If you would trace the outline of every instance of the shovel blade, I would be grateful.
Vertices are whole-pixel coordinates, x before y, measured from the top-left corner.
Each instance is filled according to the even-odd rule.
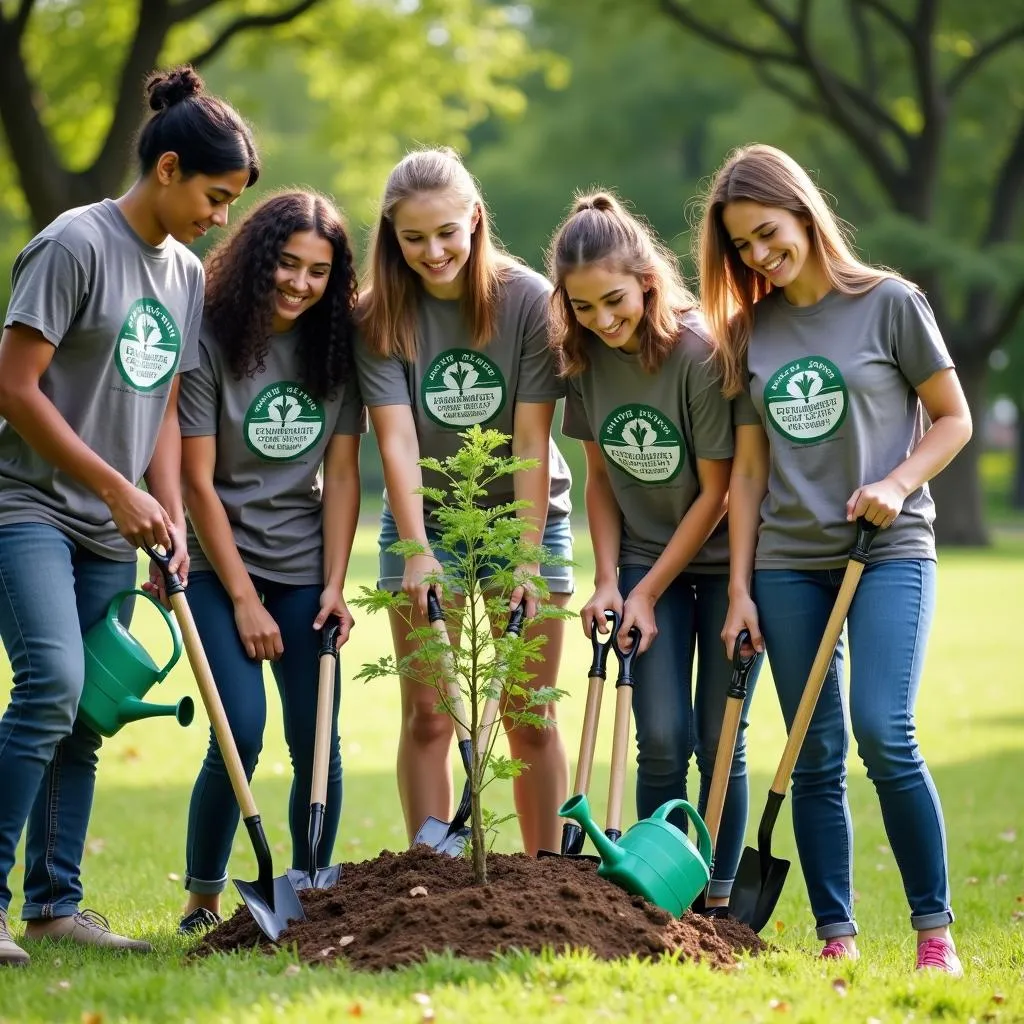
[[[413,839],[413,845],[427,845],[438,852],[454,856],[461,855],[471,835],[469,826],[452,830],[451,824],[430,815],[423,823]]]
[[[270,906],[265,897],[263,889],[258,882],[246,882],[235,879],[234,883],[243,901],[261,930],[271,941],[276,942],[281,933],[293,922],[304,921],[306,917],[296,892],[287,876],[278,876],[273,879],[273,889],[274,905]]]
[[[553,857],[559,856],[572,858],[598,864],[602,863],[599,856],[581,854],[585,836],[582,828],[576,822],[565,822],[563,826],[560,851],[539,850],[537,854],[538,858]]]
[[[742,854],[729,902],[729,914],[751,928],[754,932],[760,932],[769,921],[781,896],[790,865],[790,861],[772,856],[766,852],[763,856],[756,850],[747,846]]]
[[[304,889],[325,889],[333,887],[340,882],[342,875],[342,864],[337,864],[332,866],[318,869],[312,877],[307,871],[291,868],[287,869],[287,877],[295,891],[300,891]]]

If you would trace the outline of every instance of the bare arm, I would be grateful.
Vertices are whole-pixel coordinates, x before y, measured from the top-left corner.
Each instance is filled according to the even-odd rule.
[[[730,477],[728,505],[729,526],[730,574],[729,586],[730,608],[722,633],[727,653],[731,659],[736,636],[743,627],[750,631],[753,644],[758,651],[764,650],[757,615],[750,592],[760,519],[761,504],[767,491],[769,467],[769,444],[763,427],[759,425],[738,425],[735,432],[735,453]]]
[[[170,572],[180,574],[183,583],[187,582],[189,561],[186,545],[185,519],[181,487],[181,439],[178,415],[178,396],[181,376],[177,375],[172,380],[168,400],[152,457],[144,477],[149,492],[169,514],[174,526],[173,540],[175,556],[171,561]],[[159,587],[163,582],[163,573],[152,564],[149,579]]]
[[[901,510],[906,498],[944,469],[970,440],[973,430],[971,415],[957,375],[953,369],[943,369],[933,374],[916,389],[931,422],[931,426],[913,452],[883,480],[858,488],[847,502],[847,519],[851,521],[863,516],[870,522],[884,528],[890,526]]]
[[[520,510],[519,516],[531,524],[522,537],[528,544],[541,545],[548,511],[550,488],[550,432],[555,406],[554,402],[543,403],[517,403],[514,414],[511,449],[514,456],[524,459],[538,460],[535,468],[516,473],[513,479],[515,500],[530,501],[530,507]],[[536,598],[523,587],[517,587],[510,597],[510,608],[514,608],[525,596],[527,617],[532,617],[536,610]],[[539,565],[525,567],[535,575],[539,575]]]
[[[330,614],[336,614],[341,624],[339,646],[347,642],[354,619],[345,604],[343,593],[359,514],[360,500],[359,450],[360,435],[338,435],[333,436],[328,445],[324,461],[322,502],[325,587],[321,599],[320,611],[313,625],[319,630]]]
[[[621,541],[621,512],[613,491],[604,456],[598,443],[585,440],[582,444],[586,456],[587,472],[585,487],[585,502],[589,530],[595,561],[594,593],[581,610],[584,633],[589,637],[595,620],[603,632],[605,610],[609,609],[621,614],[623,604],[618,587],[618,563]]]

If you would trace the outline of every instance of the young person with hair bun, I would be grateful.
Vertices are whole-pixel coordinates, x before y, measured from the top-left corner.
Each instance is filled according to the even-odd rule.
[[[842,685],[843,641],[833,658],[792,777],[793,830],[824,959],[858,957],[853,888],[853,831],[846,790],[847,718],[881,807],[882,818],[908,900],[919,968],[963,973],[948,926],[953,922],[943,819],[939,798],[915,738],[914,711],[935,604],[935,508],[926,483],[951,461],[971,436],[971,417],[958,379],[928,302],[914,283],[857,259],[844,229],[805,170],[787,154],[770,146],[752,145],[732,153],[713,178],[699,235],[702,300],[721,351],[727,393],[737,395],[748,442],[737,450],[730,485],[731,603],[723,635],[727,648],[742,627],[767,651],[784,719],[790,727],[842,580],[860,516],[880,528],[846,620],[851,662],[848,705]]]
[[[189,67],[150,76],[145,87],[152,114],[138,135],[139,177],[124,195],[65,212],[30,241],[14,262],[12,293],[0,342],[0,632],[13,669],[13,690],[0,727],[0,965],[26,965],[30,955],[12,940],[7,919],[16,846],[27,821],[23,916],[26,940],[49,938],[122,950],[149,951],[149,944],[113,933],[100,913],[82,910],[81,862],[93,797],[100,736],[75,719],[84,681],[83,634],[104,616],[113,595],[136,584],[136,549],[142,544],[174,546],[173,569],[188,574],[180,483],[180,439],[177,412],[178,375],[198,363],[197,339],[204,301],[201,263],[186,247],[212,227],[226,224],[229,205],[259,176],[259,162],[249,129],[231,106],[205,93],[200,77]]]
[[[732,404],[721,394],[721,380],[706,325],[681,276],[675,256],[611,194],[601,191],[579,197],[549,246],[549,276],[554,284],[552,341],[568,384],[562,432],[583,442],[587,463],[586,504],[595,559],[595,590],[581,611],[584,632],[590,636],[595,623],[603,630],[605,608],[623,616],[617,640],[627,650],[631,626],[641,630],[633,700],[638,751],[636,793],[638,818],[649,817],[663,802],[687,796],[687,770],[694,753],[700,778],[699,809],[706,807],[731,676],[730,661],[722,656],[718,637],[728,604],[728,551],[724,517],[733,448]],[[744,733],[747,713],[744,707],[706,904],[718,908],[727,903],[741,852],[748,802]],[[669,819],[685,830],[686,820],[677,809]]]
[[[485,499],[489,506],[522,499],[532,504],[520,514],[530,522],[524,538],[571,559],[569,470],[549,434],[556,401],[563,393],[548,345],[548,282],[497,246],[478,185],[452,149],[437,149],[411,152],[390,172],[370,254],[357,351],[360,385],[380,446],[386,484],[385,505],[381,523],[379,588],[408,593],[413,601],[415,625],[425,623],[427,574],[441,570],[440,555],[429,548],[438,531],[430,500],[413,491],[432,480],[418,466],[420,456],[443,458],[460,449],[458,432],[476,423],[512,436],[505,453],[539,461],[536,468],[496,482]],[[410,840],[428,816],[451,819],[452,782],[449,755],[453,726],[448,715],[438,711],[434,688],[403,677],[398,783]],[[567,763],[552,703],[530,711],[549,719],[547,728],[520,725],[507,731],[511,752],[528,766],[512,785],[526,852],[558,848],[561,825],[557,812],[569,789]],[[556,686],[564,624],[551,618],[532,627],[546,635],[542,662],[529,664],[533,687]],[[570,565],[531,566],[546,581],[552,603],[564,608],[574,588]],[[398,658],[412,653],[405,622],[392,616],[392,637]],[[420,541],[427,551],[404,560],[387,549],[399,539]],[[523,601],[532,616],[538,596],[521,586],[511,594],[513,604]]]
[[[257,204],[206,259],[206,312],[200,336],[200,365],[183,376],[179,406],[183,443],[182,466],[193,569],[188,596],[247,776],[254,774],[267,718],[262,663],[269,660],[282,704],[285,735],[294,771],[289,812],[294,868],[308,868],[308,819],[317,708],[319,631],[332,614],[340,620],[339,646],[347,641],[353,620],[342,595],[360,504],[358,449],[366,418],[355,379],[352,352],[357,281],[348,237],[336,207],[323,196],[311,191],[286,191]],[[188,933],[217,925],[239,811],[213,732],[191,798],[187,835],[185,886],[190,898],[179,930]],[[341,811],[342,775],[337,726],[341,684],[336,675],[324,835],[318,851],[323,867],[330,863]]]

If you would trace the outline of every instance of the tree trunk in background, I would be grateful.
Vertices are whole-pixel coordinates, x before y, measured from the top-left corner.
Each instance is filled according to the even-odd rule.
[[[974,431],[972,439],[948,467],[932,480],[930,486],[938,511],[935,524],[936,538],[939,545],[979,546],[989,544],[989,539],[984,516],[984,504],[979,460],[983,449],[983,418],[985,407],[985,386],[987,374],[987,361],[983,358],[970,361],[959,361],[957,372],[974,419]]]
[[[1010,503],[1012,508],[1019,510],[1024,510],[1024,394],[1017,401],[1018,412],[1016,428],[1016,440],[1013,479],[1010,494]]]

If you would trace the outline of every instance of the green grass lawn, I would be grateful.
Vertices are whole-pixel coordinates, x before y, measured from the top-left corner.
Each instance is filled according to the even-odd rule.
[[[114,958],[57,946],[35,947],[30,970],[0,973],[0,1021],[136,1022],[337,1021],[517,1021],[739,1021],[1024,1021],[1024,675],[1017,641],[1024,588],[1024,539],[1004,539],[989,553],[945,553],[941,561],[939,607],[919,709],[919,736],[941,793],[946,814],[958,942],[968,975],[963,981],[913,975],[908,913],[873,791],[858,764],[851,768],[850,796],[856,828],[856,883],[863,955],[859,964],[822,965],[810,956],[817,948],[801,878],[795,864],[774,922],[766,931],[774,951],[727,974],[683,963],[597,965],[584,956],[512,957],[477,966],[442,959],[387,977],[299,966],[284,952],[276,960],[241,955],[185,964],[185,945],[173,935],[182,904],[183,844],[188,797],[206,742],[205,716],[186,730],[165,718],[128,726],[104,746],[84,874],[87,901],[122,929],[151,937],[158,951],[151,958]],[[350,683],[344,689],[342,719],[346,803],[335,859],[356,861],[405,844],[393,774],[398,705],[396,687]],[[275,708],[254,788],[280,868],[287,858],[286,799],[290,771]],[[767,671],[754,702],[750,745],[753,831],[785,737]],[[567,746],[575,759],[590,646],[573,626],[559,681],[571,693],[559,710]],[[390,646],[385,622],[361,616],[342,662],[346,676]],[[607,781],[611,700],[608,694],[592,795],[601,821]],[[374,531],[363,527],[353,565],[351,586],[372,581],[375,564]],[[233,877],[254,878],[255,861],[243,829],[237,837],[230,869]],[[154,613],[147,608],[138,615],[136,632],[156,654],[167,649]],[[184,657],[162,689],[168,701],[195,690]],[[781,856],[794,854],[787,812],[774,832]],[[583,564],[576,607],[584,601],[592,569]],[[515,850],[517,835],[507,824],[497,848]],[[511,810],[509,794],[491,791],[495,811]],[[16,894],[11,920],[17,921],[21,894]],[[584,533],[580,562],[590,557]]]

